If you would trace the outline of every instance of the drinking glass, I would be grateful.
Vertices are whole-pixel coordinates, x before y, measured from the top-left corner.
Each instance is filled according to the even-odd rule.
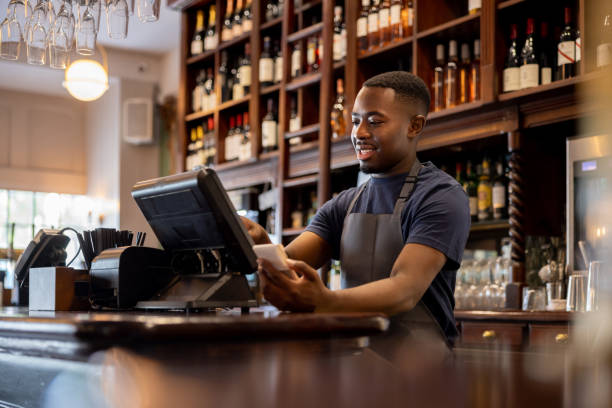
[[[568,282],[567,294],[566,309],[568,311],[585,311],[586,307],[586,303],[587,292],[586,287],[587,281],[587,277],[583,275],[579,274],[574,274],[569,277]]]
[[[123,39],[127,37],[128,29],[128,5],[126,0],[108,0],[106,12],[107,12],[107,28],[109,37],[115,39]]]
[[[160,5],[160,0],[137,0],[137,11],[138,17],[141,22],[154,22],[159,19]]]
[[[76,33],[76,52],[82,55],[92,55],[95,53],[96,39],[96,21],[89,5],[89,0],[79,0],[85,4],[80,3],[78,8],[79,12]]]
[[[49,39],[50,63],[51,68],[60,69],[65,69],[68,64],[70,51],[72,47],[72,43],[74,38],[75,22],[72,12],[72,0],[64,0],[56,17]]]
[[[601,277],[601,272],[603,264],[601,261],[592,261],[589,265],[588,279],[587,290],[587,298],[586,311],[595,311],[599,310],[599,293]]]
[[[47,42],[51,27],[51,21],[53,21],[53,17],[49,18],[49,15],[53,11],[49,9],[49,2],[44,0],[39,0],[33,10],[32,16],[26,34],[27,63],[35,65],[45,65],[46,56]]]
[[[22,40],[22,33],[20,24],[16,17],[14,10],[11,13],[7,12],[7,15],[0,25],[0,57],[9,60],[17,60],[19,56],[21,40]]]
[[[522,310],[528,311],[529,310],[546,310],[546,298],[545,287],[533,288],[535,289],[523,288],[523,299]]]

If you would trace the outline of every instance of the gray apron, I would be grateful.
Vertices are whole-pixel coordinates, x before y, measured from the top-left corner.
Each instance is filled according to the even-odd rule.
[[[342,288],[350,288],[389,277],[394,263],[404,246],[401,224],[401,214],[413,190],[418,179],[418,174],[423,166],[417,159],[412,167],[409,174],[406,178],[396,203],[392,214],[373,214],[351,213],[356,202],[368,183],[364,183],[359,189],[349,206],[344,221],[340,247],[341,275]],[[423,340],[440,339],[446,344],[446,338],[442,330],[421,299],[412,310],[392,316],[390,328],[388,335],[395,336],[424,337]]]

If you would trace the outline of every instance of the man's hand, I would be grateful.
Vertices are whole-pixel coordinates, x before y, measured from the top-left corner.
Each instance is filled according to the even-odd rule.
[[[241,216],[240,217],[248,232],[255,244],[267,244],[272,243],[267,233],[263,227],[257,223],[254,222],[247,218]]]
[[[327,309],[332,300],[333,296],[332,292],[325,287],[318,274],[315,270],[304,262],[288,259],[287,263],[290,268],[291,276],[287,276],[285,272],[277,270],[268,262],[264,259],[258,259],[260,281],[264,297],[275,306],[281,310],[287,310],[297,312],[302,312],[323,311]]]

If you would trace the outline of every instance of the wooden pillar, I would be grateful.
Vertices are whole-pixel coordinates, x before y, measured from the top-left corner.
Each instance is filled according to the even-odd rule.
[[[524,184],[523,163],[523,159],[521,151],[521,136],[518,130],[508,133],[508,145],[510,153],[509,168],[510,166],[509,185],[509,219],[510,227],[512,271],[512,282],[525,282],[525,233],[524,229],[525,217]]]

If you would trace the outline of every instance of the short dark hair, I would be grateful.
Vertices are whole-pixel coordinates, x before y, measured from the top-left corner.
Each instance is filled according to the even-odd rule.
[[[430,93],[427,86],[421,78],[408,72],[402,71],[390,71],[374,76],[364,82],[363,87],[373,87],[390,88],[394,90],[397,98],[403,101],[410,102],[415,102],[422,106],[426,115],[430,105]]]

